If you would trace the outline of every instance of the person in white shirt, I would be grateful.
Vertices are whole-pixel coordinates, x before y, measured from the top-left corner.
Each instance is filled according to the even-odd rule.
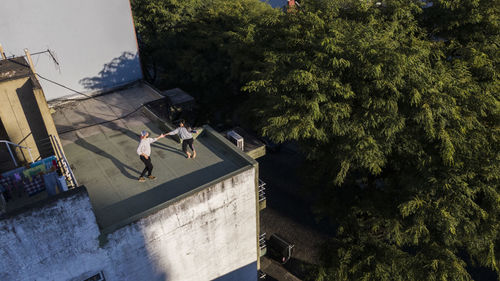
[[[155,138],[149,138],[149,133],[146,131],[142,131],[141,134],[141,140],[139,144],[137,149],[137,153],[140,157],[141,161],[145,164],[145,167],[141,174],[139,178],[139,182],[144,182],[145,180],[144,175],[145,177],[146,171],[148,174],[148,178],[154,180],[156,177],[152,175],[153,166],[151,160],[151,144],[161,138],[165,137],[164,133]]]
[[[186,121],[182,120],[179,123],[179,127],[174,130],[170,132],[165,134],[166,135],[173,135],[178,134],[180,138],[182,141],[182,149],[186,155],[187,158],[195,158],[196,156],[196,151],[193,144],[194,141],[191,133],[196,133],[196,131],[189,129],[185,127],[185,122]],[[192,150],[192,155],[187,149],[188,145],[191,150]]]

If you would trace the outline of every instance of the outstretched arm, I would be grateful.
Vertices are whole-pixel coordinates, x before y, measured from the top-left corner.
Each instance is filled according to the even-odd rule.
[[[161,138],[165,137],[165,134],[160,134],[162,135],[157,136],[159,137],[153,138],[153,142],[152,140],[151,143],[154,142],[155,142]]]
[[[165,137],[165,134],[162,134],[157,137],[154,139],[157,140]]]
[[[179,128],[176,128],[176,129],[168,133],[164,134],[165,135],[173,135],[178,134],[179,130]]]

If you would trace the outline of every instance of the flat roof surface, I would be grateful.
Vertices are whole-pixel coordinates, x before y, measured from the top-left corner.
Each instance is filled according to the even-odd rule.
[[[99,100],[93,99],[82,100],[57,107],[54,117],[67,158],[72,167],[79,185],[86,185],[99,225],[102,229],[114,226],[170,200],[177,198],[197,188],[227,175],[251,164],[248,160],[237,153],[228,145],[221,142],[219,138],[203,131],[194,142],[198,156],[194,159],[186,159],[181,149],[181,144],[169,137],[164,138],[152,144],[152,152],[151,157],[154,168],[153,173],[158,179],[139,183],[138,178],[144,166],[136,152],[139,139],[139,132],[144,129],[150,131],[153,137],[161,133],[160,128],[142,114],[140,110],[123,119],[114,120],[135,110],[141,104],[162,97],[149,87],[142,85],[98,97]],[[105,120],[113,120],[96,126],[88,126]],[[70,128],[82,128],[75,131]]]

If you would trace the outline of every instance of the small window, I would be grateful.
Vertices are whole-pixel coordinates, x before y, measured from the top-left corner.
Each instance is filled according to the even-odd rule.
[[[85,281],[105,281],[105,278],[103,273],[102,271],[84,280]]]

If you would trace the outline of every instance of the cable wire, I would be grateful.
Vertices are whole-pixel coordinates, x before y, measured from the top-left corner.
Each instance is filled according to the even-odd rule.
[[[133,114],[142,108],[142,104],[141,106],[128,113],[124,115],[111,120],[108,120],[104,121],[89,125],[83,126],[77,128],[73,128],[65,131],[60,132],[60,134],[63,134],[73,132],[78,130],[87,128],[95,126],[100,125],[107,123],[116,121],[122,119],[126,118],[131,115]]]
[[[49,82],[66,89],[86,97],[88,98],[84,100],[90,99],[94,99],[101,102],[106,105],[110,108],[111,112],[113,112],[111,108],[112,106],[125,110],[129,110],[115,105],[111,105],[104,101],[97,98],[98,97],[88,95],[84,93],[78,91],[59,83],[44,77],[38,73],[36,73],[37,76],[42,79]],[[128,113],[120,117],[110,120],[108,120],[89,125],[83,126],[77,128],[73,128],[65,131],[60,132],[60,134],[63,134],[76,131],[82,129],[91,127],[115,121],[126,118],[139,110],[143,107],[143,103],[140,106]],[[66,100],[70,100],[72,99],[68,99]]]

